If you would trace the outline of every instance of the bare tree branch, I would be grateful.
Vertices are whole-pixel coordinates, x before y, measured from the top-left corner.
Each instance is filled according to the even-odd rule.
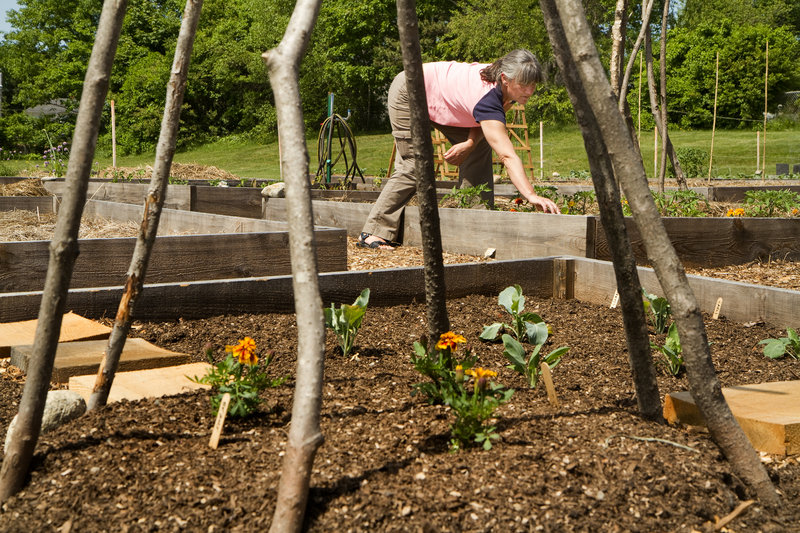
[[[706,332],[698,303],[687,281],[685,273],[665,230],[646,182],[643,162],[634,148],[623,119],[617,108],[617,104],[601,63],[580,3],[576,0],[541,0],[555,2],[578,73],[620,182],[633,211],[633,215],[662,288],[671,305],[683,347],[691,393],[708,426],[710,433],[730,462],[735,472],[753,488],[763,503],[770,505],[779,505],[780,499],[759,458],[733,416],[723,396],[711,359]]]
[[[107,0],[103,5],[95,41],[85,77],[66,178],[68,186],[63,199],[50,249],[50,257],[29,369],[19,411],[17,429],[4,457],[0,478],[0,503],[16,493],[23,487],[38,438],[57,347],[61,323],[75,260],[78,254],[78,235],[102,112],[126,7],[126,0]]]
[[[87,406],[89,411],[106,405],[109,394],[131,324],[131,316],[136,300],[142,289],[151,252],[156,238],[159,221],[165,198],[172,161],[175,150],[181,110],[193,45],[203,0],[187,0],[177,43],[170,79],[168,83],[165,107],[150,186],[145,202],[143,219],[133,254],[124,291],[94,387]]]
[[[276,104],[279,129],[283,145],[282,165],[286,184],[287,217],[293,277],[293,285],[298,334],[297,373],[291,424],[273,519],[270,532],[296,532],[301,530],[306,509],[311,472],[316,452],[324,440],[320,427],[320,415],[324,362],[325,331],[323,309],[319,288],[309,176],[309,159],[305,139],[299,87],[299,67],[319,12],[320,0],[299,0],[296,4],[284,36],[278,46],[262,55],[268,67]]]

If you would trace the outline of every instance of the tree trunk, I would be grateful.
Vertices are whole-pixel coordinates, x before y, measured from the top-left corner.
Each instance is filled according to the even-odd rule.
[[[151,252],[156,238],[159,221],[164,202],[178,132],[180,113],[194,40],[203,0],[187,0],[176,47],[170,80],[167,87],[166,102],[149,191],[146,198],[143,218],[129,269],[124,293],[119,305],[115,321],[87,408],[92,410],[106,405],[109,394],[131,324],[131,316],[137,298],[142,289]]]
[[[38,438],[58,342],[61,323],[75,260],[78,254],[78,235],[99,127],[110,75],[126,8],[127,0],[107,0],[103,5],[96,37],[85,78],[66,176],[68,187],[63,199],[50,249],[50,257],[29,370],[20,404],[17,430],[5,454],[0,475],[0,504],[23,487]]]
[[[623,188],[633,211],[633,215],[662,288],[671,305],[682,343],[691,393],[708,426],[711,435],[731,463],[734,471],[752,487],[763,503],[776,506],[780,500],[758,456],[737,423],[724,399],[711,359],[703,321],[697,301],[688,283],[682,266],[665,230],[645,180],[643,162],[633,149],[631,141],[601,64],[580,3],[575,0],[541,0],[542,4],[554,1],[566,35],[568,47],[575,63],[590,106]]]
[[[625,39],[627,27],[627,14],[628,0],[617,0],[616,4],[614,22],[612,28],[612,49],[610,59],[610,80],[612,89],[617,95],[621,94],[622,68],[625,51]]]
[[[435,169],[433,161],[433,150],[430,132],[431,128],[427,105],[423,74],[417,15],[414,0],[397,0],[398,26],[409,100],[412,144],[415,155],[415,168],[417,176],[417,194],[419,206],[424,266],[428,329],[431,340],[437,340],[439,335],[449,330],[449,321],[446,308],[446,297],[440,228],[435,182]]]
[[[559,69],[562,73],[582,130],[595,189],[600,209],[600,216],[611,251],[622,310],[630,365],[640,413],[645,418],[659,421],[663,419],[660,397],[652,356],[648,329],[643,304],[641,288],[635,258],[628,236],[621,206],[619,189],[615,180],[610,156],[597,124],[597,120],[586,101],[586,96],[577,73],[575,63],[568,50],[563,30],[552,2],[541,1],[541,5]]]
[[[666,125],[662,119],[663,117],[659,107],[653,66],[652,43],[650,32],[648,31],[645,36],[645,54],[647,66],[648,89],[650,98],[652,114],[662,140],[662,160],[659,178],[659,192],[664,193],[665,161],[664,152],[669,157],[674,169],[680,189],[686,189],[686,182],[669,136]],[[661,91],[665,90],[664,86]]]
[[[270,528],[271,532],[296,532],[302,529],[307,504],[311,473],[316,452],[323,441],[320,425],[320,414],[323,380],[325,331],[323,309],[319,288],[309,176],[309,162],[299,89],[299,64],[305,52],[320,9],[320,0],[298,0],[282,40],[277,47],[261,55],[268,67],[276,105],[280,137],[283,143],[282,165],[286,183],[287,217],[293,278],[293,286],[298,335],[297,372],[292,417],[274,514]]]
[[[649,30],[650,18],[654,0],[643,0],[642,5],[642,25],[638,36],[631,51],[621,84],[618,99],[620,112],[623,110],[623,105],[627,99],[627,90],[635,60],[646,34]]]

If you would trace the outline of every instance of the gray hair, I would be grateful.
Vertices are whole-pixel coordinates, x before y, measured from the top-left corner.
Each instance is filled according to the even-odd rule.
[[[530,51],[523,49],[517,49],[508,53],[488,66],[481,70],[481,78],[485,81],[496,83],[500,82],[502,73],[510,80],[516,81],[522,85],[526,86],[540,83],[545,81],[546,77],[543,69],[536,57]]]

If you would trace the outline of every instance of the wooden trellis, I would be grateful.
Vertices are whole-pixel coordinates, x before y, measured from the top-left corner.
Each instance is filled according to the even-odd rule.
[[[520,157],[524,168],[530,176],[531,180],[535,180],[533,159],[529,139],[528,128],[523,105],[515,104],[508,113],[513,115],[506,125],[511,142],[517,152],[521,152]],[[434,151],[435,172],[441,180],[458,179],[458,167],[447,163],[444,158],[448,142],[445,136],[439,130],[432,128],[432,140]],[[393,144],[386,177],[390,177],[396,154],[396,145]],[[499,159],[493,154],[493,163],[500,164]],[[504,169],[501,164],[500,173]]]

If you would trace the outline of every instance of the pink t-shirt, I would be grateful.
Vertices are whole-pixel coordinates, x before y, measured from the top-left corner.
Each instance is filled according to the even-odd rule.
[[[480,71],[488,65],[479,63],[434,62],[423,64],[423,70],[430,121],[443,125],[470,128],[477,127],[481,116],[475,117],[475,108],[480,103],[485,107],[487,101],[492,101],[492,107],[498,107],[497,117],[486,117],[505,121],[505,113],[502,108],[502,98],[495,103],[496,97],[492,92],[496,87],[495,83],[483,81],[480,76]]]

